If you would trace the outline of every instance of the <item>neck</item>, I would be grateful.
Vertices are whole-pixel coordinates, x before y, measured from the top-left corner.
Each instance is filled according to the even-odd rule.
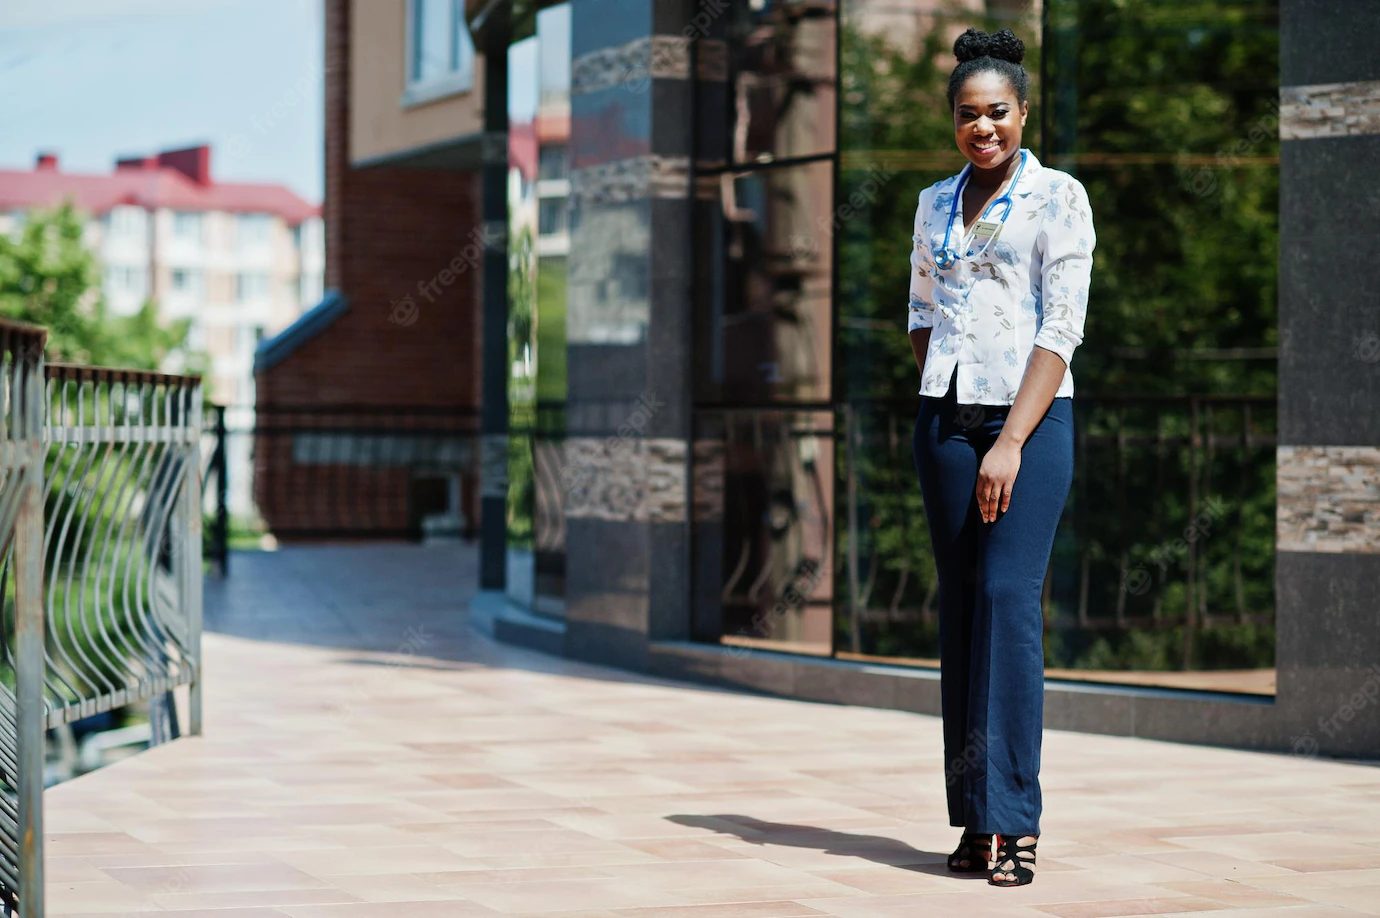
[[[983,188],[995,188],[1000,186],[1014,174],[1021,160],[1021,153],[1019,149],[1002,164],[989,169],[979,169],[975,167],[970,171],[969,183],[976,187]]]

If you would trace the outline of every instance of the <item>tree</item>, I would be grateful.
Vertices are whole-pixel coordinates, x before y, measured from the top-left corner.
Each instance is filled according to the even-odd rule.
[[[64,362],[155,370],[175,351],[184,348],[191,320],[181,319],[165,325],[159,319],[157,304],[147,300],[136,314],[124,316],[111,314],[100,292],[96,259],[83,243],[83,220],[70,204],[66,203],[54,210],[32,212],[17,240],[0,236],[0,315],[48,328],[46,359],[50,362]],[[205,364],[204,357],[195,354],[186,360],[190,372]]]

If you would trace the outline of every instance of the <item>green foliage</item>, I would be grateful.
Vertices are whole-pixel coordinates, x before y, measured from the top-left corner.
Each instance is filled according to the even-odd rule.
[[[1085,340],[1075,358],[1078,447],[1075,483],[1053,554],[1045,614],[1050,666],[1157,669],[1269,666],[1273,662],[1274,470],[1273,455],[1276,333],[1278,0],[1049,0],[1044,36],[1016,29],[1027,44],[1033,96],[1023,142],[1047,165],[1077,175],[1089,192],[1099,233]],[[838,554],[838,647],[883,655],[937,656],[937,633],[921,612],[934,609],[934,568],[910,444],[918,381],[904,322],[912,220],[919,191],[962,167],[946,99],[946,30],[930,30],[917,45],[901,48],[883,36],[864,33],[845,17],[842,50],[839,201],[877,181],[876,167],[891,170],[874,202],[839,226],[839,344],[836,379],[854,417],[851,462],[840,462],[836,492],[842,513],[850,474],[856,493],[852,524],[841,518]],[[853,639],[847,561],[851,537],[858,539],[858,585],[873,615]],[[1251,396],[1262,400],[1189,404],[1188,395]],[[1164,399],[1137,404],[1097,398],[1130,392]],[[1218,514],[1192,531],[1211,497]],[[1137,624],[1117,630],[1104,626],[1118,613]],[[1128,591],[1127,573],[1139,569],[1148,580]],[[975,19],[971,25],[991,30],[1011,23]],[[1079,629],[1080,610],[1103,627]]]
[[[17,241],[0,235],[0,315],[48,328],[47,361],[156,370],[169,353],[184,346],[191,320],[181,319],[165,325],[160,322],[156,303],[148,301],[132,316],[111,315],[100,293],[96,259],[83,243],[83,219],[68,203],[54,210],[31,212]]]

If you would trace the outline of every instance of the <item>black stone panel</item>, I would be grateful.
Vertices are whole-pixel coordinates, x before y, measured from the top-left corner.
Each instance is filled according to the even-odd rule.
[[[567,346],[568,374],[568,399],[571,403],[582,401],[604,401],[623,398],[634,400],[643,392],[647,378],[646,367],[646,349],[640,341],[634,344],[606,344],[574,343]]]
[[[652,280],[676,279],[688,282],[692,275],[693,253],[692,234],[694,230],[692,205],[685,199],[658,198],[650,201],[651,257],[650,276]],[[689,309],[688,301],[683,307]]]
[[[1380,263],[1380,185],[1368,179],[1374,163],[1380,162],[1380,135],[1293,141],[1282,143],[1279,278],[1279,336],[1280,442],[1293,445],[1374,445],[1380,443],[1380,289],[1368,272],[1355,266]]]
[[[1308,684],[1328,671],[1357,672],[1380,663],[1380,554],[1358,554],[1280,551],[1276,556],[1278,655],[1281,695],[1288,697],[1291,705],[1296,704],[1295,693],[1308,691]],[[1376,710],[1376,722],[1380,725],[1380,704]]]
[[[700,34],[692,17],[702,15],[715,18],[735,0],[652,0],[652,28],[657,35],[691,36]]]
[[[650,437],[666,437],[684,440],[689,438],[690,427],[686,391],[691,370],[690,360],[692,343],[688,331],[689,290],[684,280],[660,280],[653,282],[652,317],[646,349],[647,360],[646,375],[647,391],[656,395],[657,406],[644,435]]]
[[[584,518],[567,518],[566,655],[579,659],[638,670],[646,668],[650,547],[647,524]]]
[[[1380,3],[1375,0],[1282,0],[1280,7],[1280,57],[1281,85],[1288,86],[1348,82],[1380,79],[1380,56],[1377,52],[1377,36],[1380,32]]]
[[[1306,754],[1311,750],[1324,754],[1380,757],[1380,555],[1282,551],[1276,558],[1279,693],[1287,742]]]
[[[1134,735],[1149,738],[1191,742],[1201,744],[1281,751],[1287,751],[1286,734],[1280,724],[1280,712],[1276,704],[1257,700],[1209,700],[1167,693],[1159,697],[1136,697],[1134,703]],[[1104,732],[1094,720],[1091,726],[1078,729]]]
[[[688,161],[691,151],[693,118],[691,118],[692,86],[688,79],[659,78],[652,81],[651,90],[652,112],[652,152],[663,157],[685,157]]]
[[[683,522],[649,523],[647,528],[649,559],[648,629],[650,638],[656,640],[684,641],[690,638],[690,592],[686,526]]]
[[[1356,235],[1372,241],[1380,231],[1380,183],[1373,181],[1373,173],[1380,156],[1380,135],[1353,136],[1292,140],[1282,142],[1280,154],[1280,208],[1281,246],[1306,239]],[[1348,245],[1336,255],[1352,255],[1356,249]]]

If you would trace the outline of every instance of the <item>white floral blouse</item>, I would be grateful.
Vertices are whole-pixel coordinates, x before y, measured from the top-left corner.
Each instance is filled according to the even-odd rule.
[[[940,181],[920,192],[915,220],[911,262],[908,330],[932,328],[920,395],[944,397],[956,367],[959,404],[1011,405],[1034,346],[1039,346],[1060,355],[1067,367],[1056,397],[1073,395],[1073,377],[1067,366],[1083,338],[1095,237],[1087,194],[1081,182],[1066,173],[1042,166],[1028,150],[1026,164],[1015,189],[1011,189],[1012,211],[994,242],[984,252],[968,257],[961,198],[949,246],[961,256],[951,268],[938,268],[933,254],[942,247],[959,174]],[[1000,219],[1005,206],[997,204],[990,219]]]

